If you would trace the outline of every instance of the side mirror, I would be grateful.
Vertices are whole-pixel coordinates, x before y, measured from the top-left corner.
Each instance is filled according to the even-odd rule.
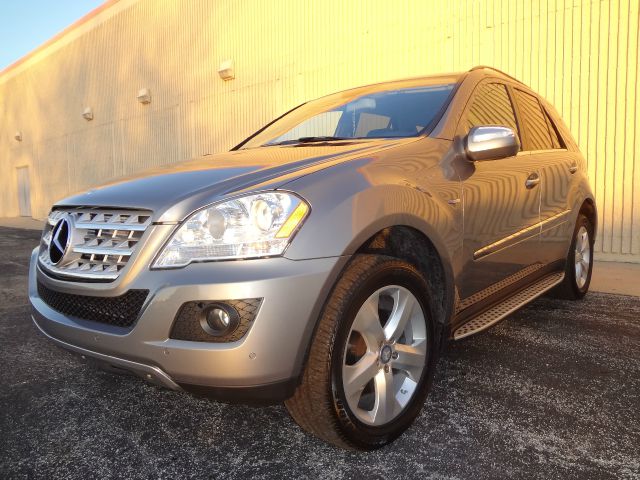
[[[472,161],[493,160],[513,156],[517,154],[520,148],[518,139],[514,131],[510,128],[502,126],[478,126],[471,129],[465,140],[465,150],[467,155]]]

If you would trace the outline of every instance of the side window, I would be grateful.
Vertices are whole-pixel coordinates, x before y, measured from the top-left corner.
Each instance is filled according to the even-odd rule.
[[[475,126],[488,125],[499,125],[512,128],[518,135],[518,128],[512,104],[505,85],[498,83],[487,83],[480,86],[476,92],[471,106],[467,113],[467,130]]]
[[[519,110],[524,128],[525,138],[524,150],[547,150],[560,147],[554,147],[554,143],[550,134],[549,121],[542,109],[536,97],[518,89],[515,89]],[[557,146],[559,141],[556,135],[555,141]]]
[[[549,114],[545,110],[545,117],[551,138],[552,144],[554,149],[561,149],[565,147],[558,133],[557,128],[554,123],[551,119]]]

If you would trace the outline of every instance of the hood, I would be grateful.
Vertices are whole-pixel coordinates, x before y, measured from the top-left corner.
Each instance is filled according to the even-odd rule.
[[[372,154],[381,149],[412,141],[415,137],[409,139],[375,140],[314,144],[299,146],[276,146],[234,151],[205,156],[197,159],[144,171],[132,175],[69,197],[57,203],[56,206],[96,206],[118,208],[146,209],[154,212],[154,220],[170,222],[183,220],[186,210],[197,208],[250,188],[277,188],[302,175],[336,162],[346,161]],[[175,208],[180,203],[187,203],[184,208]],[[193,202],[200,204],[193,208]]]

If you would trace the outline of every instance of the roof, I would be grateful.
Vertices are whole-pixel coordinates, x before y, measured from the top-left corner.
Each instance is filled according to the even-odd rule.
[[[522,82],[516,78],[496,68],[489,66],[484,65],[480,65],[472,68],[467,72],[472,72],[480,70],[489,70],[494,73],[497,73],[510,79],[514,81],[522,84]]]

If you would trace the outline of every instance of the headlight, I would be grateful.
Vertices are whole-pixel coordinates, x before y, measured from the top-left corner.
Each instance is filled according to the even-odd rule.
[[[296,196],[286,193],[267,192],[229,200],[200,210],[191,215],[178,229],[164,247],[154,264],[154,267],[177,267],[184,266],[194,261],[209,261],[229,259],[252,258],[281,255],[289,243],[293,235],[309,212],[309,205]]]

